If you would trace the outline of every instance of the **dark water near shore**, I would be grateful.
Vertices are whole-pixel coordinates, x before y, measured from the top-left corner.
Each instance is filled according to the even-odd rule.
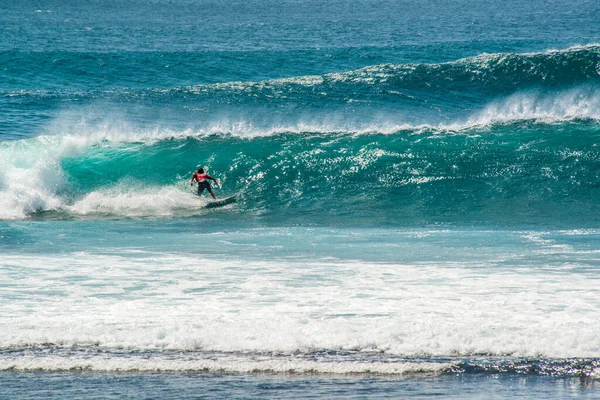
[[[577,378],[557,378],[538,376],[526,377],[515,375],[493,375],[441,376],[389,378],[368,376],[356,377],[345,377],[304,375],[251,375],[149,374],[81,373],[13,373],[3,374],[3,384],[13,391],[32,386],[28,391],[33,398],[83,398],[88,399],[135,398],[225,398],[236,399],[259,398],[293,398],[302,399],[325,398],[337,399],[380,398],[430,398],[435,396],[451,399],[477,399],[483,396],[490,399],[531,398],[596,398],[593,392],[598,389],[596,381]]]

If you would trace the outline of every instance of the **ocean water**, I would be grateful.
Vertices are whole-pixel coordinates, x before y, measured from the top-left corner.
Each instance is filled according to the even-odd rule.
[[[599,398],[600,352],[600,5],[595,1],[436,1],[388,0],[328,1],[115,0],[111,1],[7,1],[0,4],[0,398],[430,398]],[[209,197],[197,198],[188,180],[200,165],[220,181],[216,196],[238,195],[236,204],[208,209]]]

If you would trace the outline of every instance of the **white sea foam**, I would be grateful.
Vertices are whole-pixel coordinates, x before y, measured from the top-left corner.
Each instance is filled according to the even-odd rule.
[[[54,210],[60,208],[63,202],[58,194],[64,186],[65,178],[60,163],[61,159],[67,155],[75,155],[88,147],[88,141],[85,137],[71,136],[65,137],[40,136],[40,137],[26,140],[2,142],[0,146],[0,219],[22,219],[30,213],[42,210]]]
[[[141,187],[130,183],[113,186],[107,189],[102,189],[91,192],[71,205],[66,205],[62,207],[74,214],[81,215],[109,214],[115,216],[167,216],[172,215],[179,210],[195,210],[204,203],[189,192],[177,186],[157,187]]]
[[[532,121],[542,123],[568,122],[579,119],[600,121],[600,95],[594,87],[581,86],[554,92],[532,90],[517,93],[493,101],[478,111],[474,111],[471,116],[444,123],[409,123],[396,116],[381,115],[369,121],[359,122],[348,121],[344,116],[331,115],[326,118],[300,119],[287,122],[277,122],[267,125],[263,123],[259,124],[243,118],[224,118],[207,122],[201,127],[182,129],[174,129],[160,126],[140,128],[128,123],[118,114],[111,120],[93,123],[73,115],[66,115],[57,119],[47,130],[50,134],[39,138],[32,142],[29,138],[23,141],[33,147],[38,145],[47,146],[58,155],[104,142],[119,143],[140,143],[151,144],[161,140],[196,138],[200,139],[218,135],[249,139],[287,134],[355,134],[438,133],[454,133],[496,125],[524,121]]]
[[[190,372],[245,373],[358,374],[399,375],[431,373],[440,373],[455,365],[451,363],[390,361],[386,362],[369,361],[327,360],[322,358],[318,361],[305,360],[297,356],[274,356],[243,354],[211,354],[204,356],[191,353],[183,353],[163,355],[159,353],[137,355],[131,354],[125,356],[112,353],[79,355],[67,354],[61,356],[59,351],[55,351],[50,356],[41,352],[30,352],[26,354],[0,356],[0,371],[6,370],[29,371],[33,370],[60,371],[85,370],[111,372],[117,371],[122,372],[132,371],[139,372]]]
[[[325,118],[300,118],[287,122],[276,122],[267,125],[263,123],[259,124],[243,118],[224,118],[211,121],[200,127],[176,130],[162,127],[146,128],[141,129],[119,120],[97,124],[90,124],[84,120],[73,121],[73,116],[67,116],[65,121],[55,124],[50,131],[59,132],[61,136],[77,138],[91,143],[112,142],[141,142],[149,144],[166,139],[206,138],[217,135],[248,139],[286,134],[343,134],[348,135],[414,133],[458,133],[475,129],[487,128],[495,125],[527,121],[542,123],[569,122],[575,120],[587,120],[600,121],[600,95],[594,87],[579,86],[554,92],[542,90],[531,90],[520,92],[494,100],[466,118],[457,118],[453,121],[438,123],[433,122],[409,123],[397,116],[380,115],[364,122],[349,121],[342,115],[331,115]]]
[[[258,261],[226,256],[213,257],[181,254],[136,253],[136,257],[78,252],[61,255],[0,255],[0,280],[20,283],[4,288],[0,296],[0,303],[4,311],[0,316],[0,348],[50,343],[61,346],[92,345],[104,348],[194,350],[226,352],[309,352],[321,349],[348,351],[377,352],[401,356],[496,355],[562,357],[598,357],[600,323],[596,317],[600,306],[597,294],[598,280],[586,273],[550,265],[500,268],[478,261],[415,263],[410,264],[358,262],[329,260],[295,261],[286,260]],[[533,243],[527,246],[546,246],[546,243]]]

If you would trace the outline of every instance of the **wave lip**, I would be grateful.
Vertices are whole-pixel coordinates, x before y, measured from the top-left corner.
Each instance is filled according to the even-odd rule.
[[[532,91],[517,93],[502,99],[490,103],[481,111],[470,118],[464,127],[487,126],[525,121],[534,121],[540,123],[557,123],[581,120],[600,121],[600,93],[597,88],[584,86],[551,93],[546,93],[538,91]]]
[[[600,122],[600,92],[595,85],[582,84],[577,86],[552,90],[533,89],[521,90],[506,96],[501,96],[485,104],[479,109],[473,110],[467,117],[455,117],[446,122],[432,120],[419,122],[408,122],[400,117],[391,115],[382,115],[362,121],[349,121],[342,115],[333,114],[327,117],[292,118],[286,122],[265,123],[246,118],[232,118],[226,117],[205,122],[202,126],[179,129],[156,126],[144,128],[136,127],[119,119],[90,123],[76,116],[68,115],[59,117],[48,129],[51,134],[32,139],[21,140],[12,150],[5,148],[6,143],[0,143],[0,154],[5,151],[14,151],[27,145],[32,147],[49,146],[49,151],[54,151],[56,158],[75,154],[93,146],[108,143],[143,143],[149,145],[166,140],[205,139],[215,136],[249,139],[277,136],[287,134],[296,135],[335,134],[339,135],[406,134],[455,132],[529,121],[540,123],[569,123],[577,120]],[[44,156],[53,155],[45,151]]]

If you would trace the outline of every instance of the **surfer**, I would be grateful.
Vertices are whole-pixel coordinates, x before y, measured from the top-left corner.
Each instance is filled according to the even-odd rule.
[[[197,193],[200,197],[203,192],[206,188],[213,198],[213,199],[217,200],[217,198],[213,192],[210,184],[209,179],[217,183],[216,179],[205,173],[203,168],[199,168],[193,175],[189,185],[193,186],[195,180],[198,184],[198,191]]]

